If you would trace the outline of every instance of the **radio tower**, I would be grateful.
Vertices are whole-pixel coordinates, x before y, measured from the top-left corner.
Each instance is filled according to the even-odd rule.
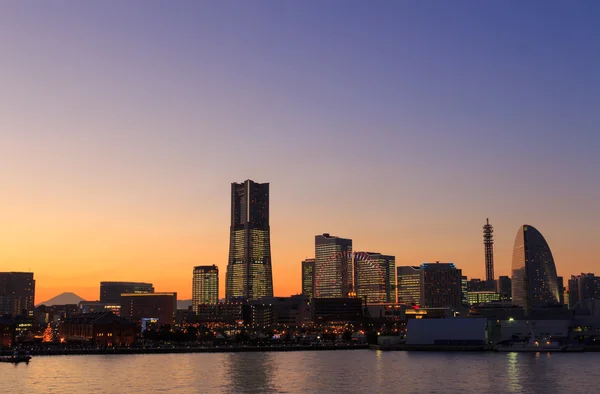
[[[486,283],[493,283],[494,279],[494,267],[493,246],[494,242],[493,237],[493,226],[489,223],[489,219],[486,219],[486,225],[483,226],[483,236],[485,255]]]

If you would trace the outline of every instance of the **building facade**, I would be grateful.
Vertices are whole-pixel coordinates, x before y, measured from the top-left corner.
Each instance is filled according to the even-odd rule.
[[[313,298],[315,294],[315,275],[314,277],[315,269],[315,259],[305,259],[302,263],[302,294],[309,297],[309,298]]]
[[[491,291],[478,291],[474,292],[468,292],[468,305],[476,305],[483,304],[495,301],[501,301],[501,297],[497,292]]]
[[[192,308],[194,312],[197,312],[199,304],[203,304],[218,303],[219,286],[218,268],[215,264],[210,266],[195,266],[193,272],[192,295]]]
[[[421,269],[417,266],[401,266],[397,268],[397,291],[398,303],[410,305],[420,305],[421,301]]]
[[[358,298],[344,297],[336,297],[332,298],[315,298],[312,303],[313,305],[313,319],[316,323],[339,322],[353,322],[360,321],[363,316],[363,309],[362,300]]]
[[[315,298],[323,297],[327,298],[338,297],[346,297],[353,291],[352,286],[353,282],[352,273],[352,240],[338,237],[326,233],[324,234],[315,236]]]
[[[462,271],[455,266],[454,263],[425,263],[421,265],[421,306],[441,308],[448,307],[459,309],[462,305]]]
[[[273,287],[270,240],[269,207],[269,183],[259,184],[247,179],[243,184],[233,183],[231,189],[231,214],[229,258],[226,276],[226,300],[233,300],[240,299],[253,300],[273,296]]]
[[[395,257],[373,252],[356,252],[354,255],[354,290],[359,298],[363,299],[368,303],[390,303],[396,301],[396,286],[395,263]]]
[[[568,289],[569,299],[568,301],[569,309],[577,309],[582,307],[582,301],[589,300],[600,300],[600,277],[596,277],[593,273],[581,273],[580,275],[571,277],[568,282]]]
[[[498,278],[497,285],[497,293],[499,293],[502,301],[511,301],[512,299],[512,281],[510,277],[506,276],[501,276]]]
[[[121,317],[132,321],[138,323],[144,319],[155,318],[159,325],[172,325],[174,321],[174,315],[176,310],[177,296],[177,292],[162,292],[158,293],[147,293],[121,294]]]
[[[112,303],[120,303],[121,299],[121,294],[127,293],[129,294],[138,293],[143,294],[154,293],[154,288],[151,283],[137,282],[126,282],[108,281],[100,282],[100,302],[109,304]]]
[[[108,347],[119,346],[130,346],[135,342],[136,336],[136,325],[133,323],[110,312],[100,312],[98,313],[85,313],[71,316],[66,318],[59,326],[59,335],[61,339],[65,341],[76,340],[87,340],[98,346]]]
[[[34,308],[35,286],[34,274],[26,272],[0,272],[0,316],[4,315],[19,316],[32,316]]]
[[[553,257],[547,242],[537,229],[529,225],[523,225],[519,229],[514,243],[512,265],[512,299],[514,304],[523,307],[526,315],[534,308],[543,308],[549,306],[555,306],[560,304],[559,290],[556,269]]]

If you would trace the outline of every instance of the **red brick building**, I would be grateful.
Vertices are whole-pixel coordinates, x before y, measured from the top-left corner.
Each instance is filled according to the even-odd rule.
[[[99,346],[129,346],[136,340],[136,325],[129,321],[110,312],[99,312],[97,313],[85,313],[71,316],[66,318],[59,326],[59,335],[62,340],[79,340],[86,339]]]

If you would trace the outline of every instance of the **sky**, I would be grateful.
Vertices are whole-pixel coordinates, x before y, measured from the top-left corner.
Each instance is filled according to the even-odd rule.
[[[527,223],[542,231],[553,252],[559,276],[598,271],[600,252],[598,233],[600,190],[600,3],[593,1],[567,2],[561,1],[444,2],[434,1],[165,1],[6,1],[0,16],[0,271],[33,271],[36,279],[36,304],[67,290],[92,301],[98,298],[100,280],[152,281],[157,291],[177,291],[179,299],[191,298],[192,269],[196,265],[215,264],[219,267],[222,297],[228,256],[231,182],[270,182],[271,236],[275,296],[300,293],[300,260],[314,256],[314,235],[326,232],[353,240],[354,249],[396,255],[396,265],[418,265],[423,262],[452,261],[470,277],[484,277],[482,227],[488,217],[495,228],[495,275],[509,275],[514,238],[520,225]]]

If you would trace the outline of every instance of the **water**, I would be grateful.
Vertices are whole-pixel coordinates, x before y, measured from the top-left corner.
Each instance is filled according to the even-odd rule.
[[[596,393],[600,383],[600,353],[541,354],[527,353],[492,353],[384,352],[368,350],[342,351],[270,352],[266,353],[213,353],[195,354],[67,356],[35,357],[29,365],[0,364],[0,393],[6,393],[219,393],[475,393]]]

